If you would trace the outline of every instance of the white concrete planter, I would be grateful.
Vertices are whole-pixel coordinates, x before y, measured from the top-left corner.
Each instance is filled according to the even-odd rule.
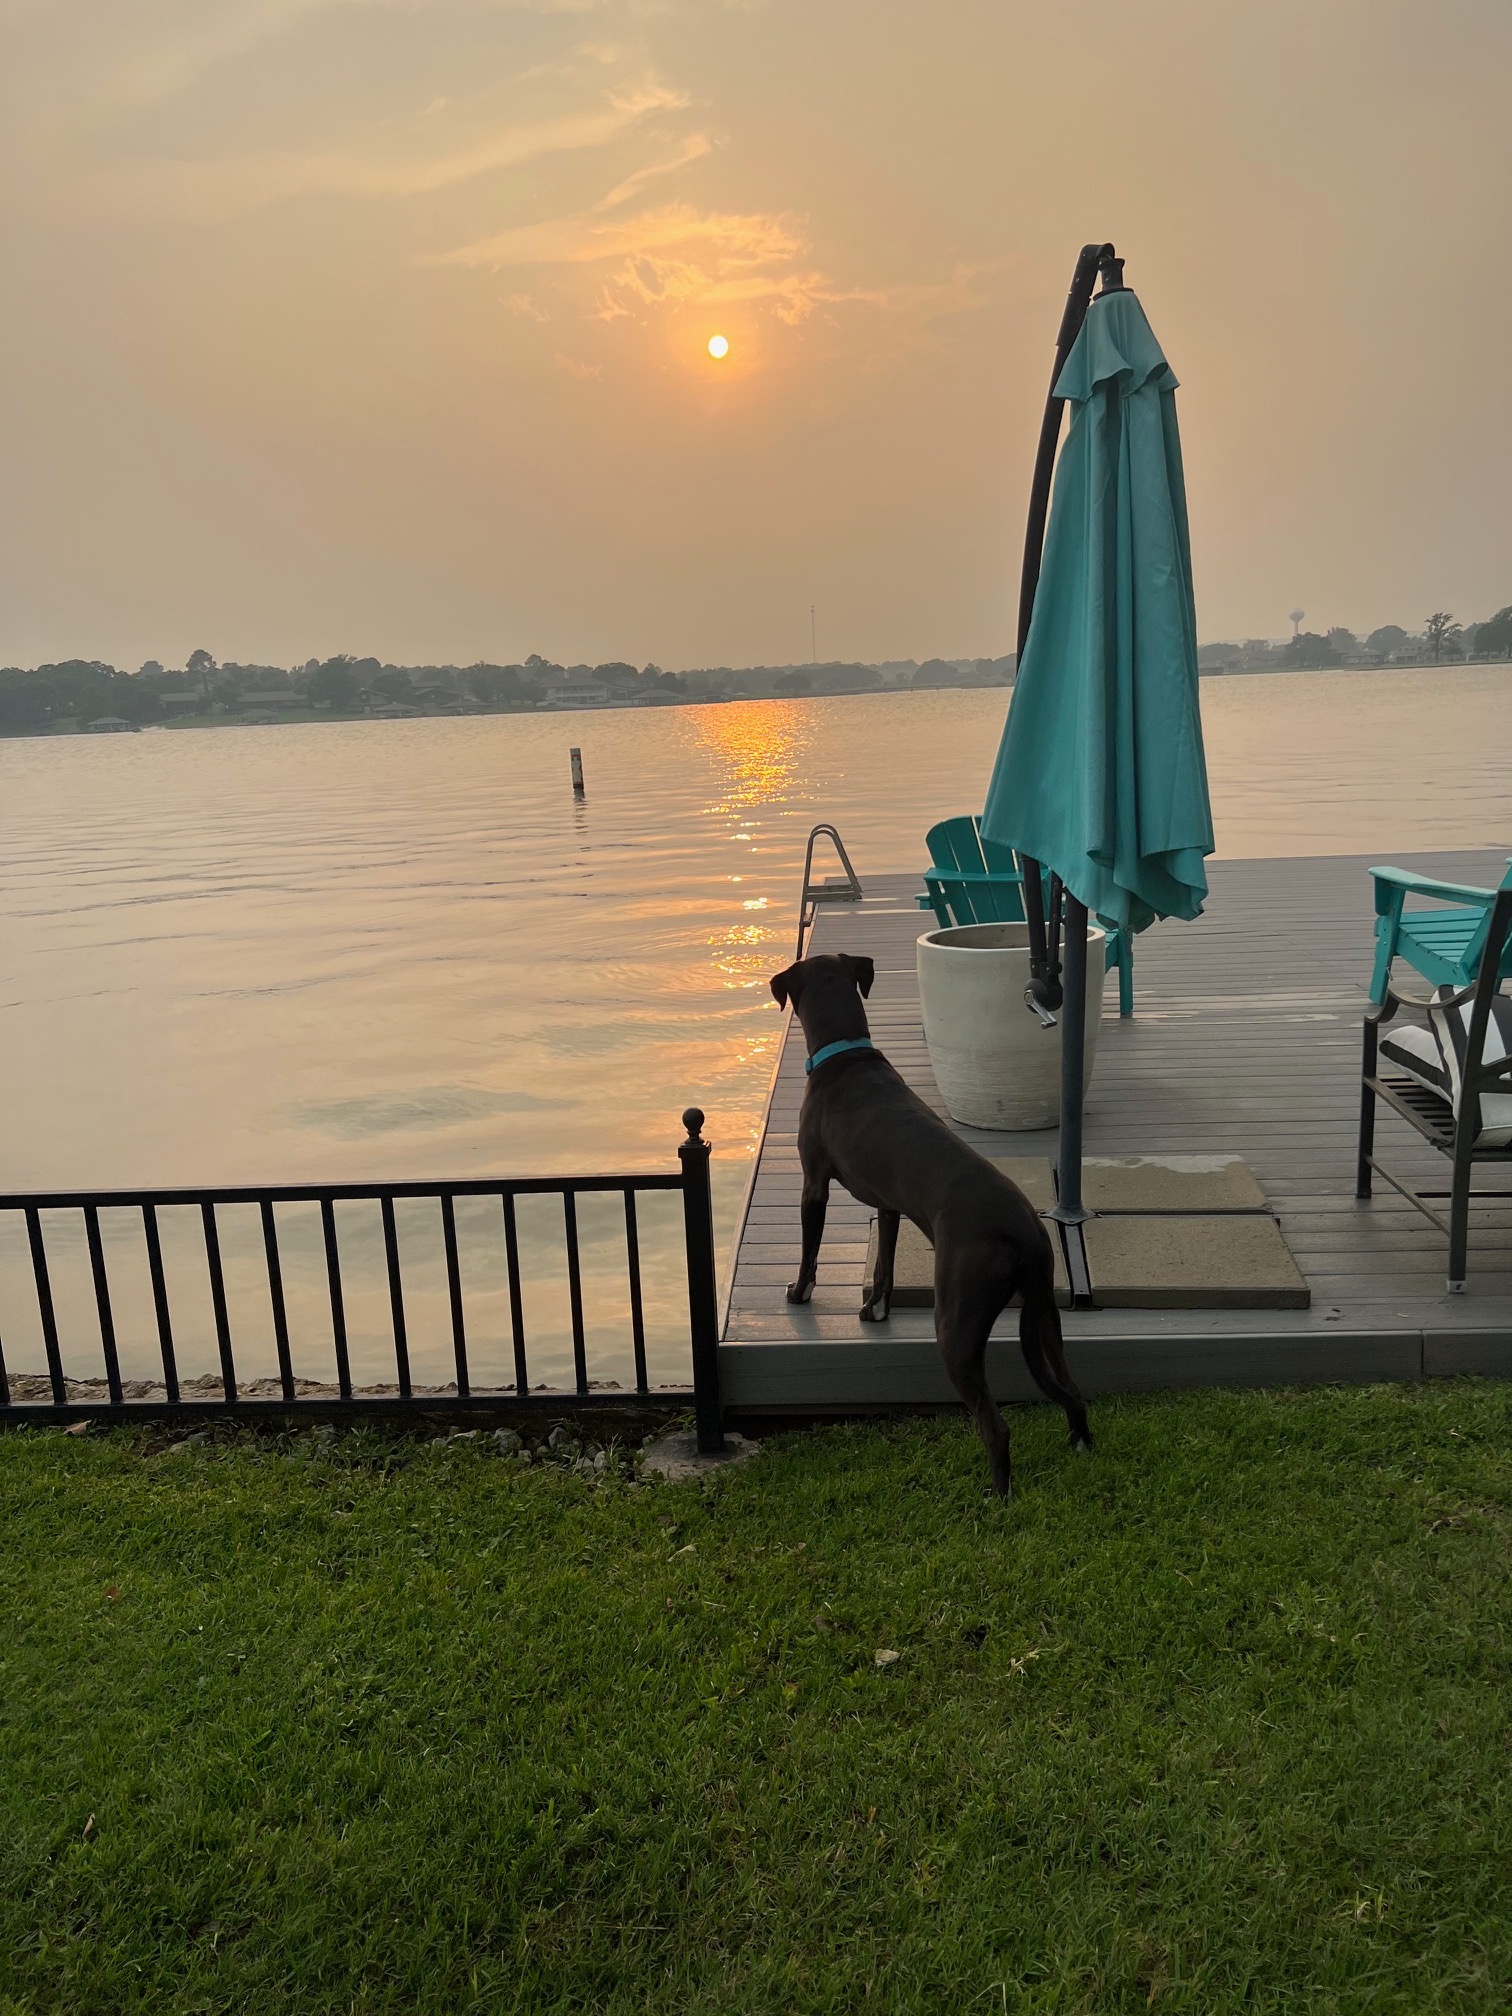
[[[1027,925],[1008,923],[949,928],[925,933],[917,940],[917,969],[925,1036],[937,1083],[951,1117],[963,1123],[1004,1132],[1054,1127],[1059,1117],[1061,1034],[1059,1026],[1046,1030],[1023,1003],[1030,975]],[[1087,1011],[1084,1082],[1090,1087],[1101,1017],[1106,933],[1094,927],[1088,933]]]

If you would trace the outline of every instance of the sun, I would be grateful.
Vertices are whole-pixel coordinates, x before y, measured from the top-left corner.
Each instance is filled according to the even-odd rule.
[[[709,338],[707,347],[709,355],[716,360],[722,359],[729,353],[729,340],[723,334],[715,334]]]

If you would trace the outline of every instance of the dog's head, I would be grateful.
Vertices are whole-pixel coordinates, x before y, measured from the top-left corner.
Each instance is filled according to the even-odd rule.
[[[846,954],[826,954],[802,959],[771,978],[769,987],[781,1007],[790,1004],[807,1030],[812,1020],[822,1023],[826,1041],[866,1033],[867,1024],[860,1000],[870,994],[875,975],[874,962],[869,957]]]

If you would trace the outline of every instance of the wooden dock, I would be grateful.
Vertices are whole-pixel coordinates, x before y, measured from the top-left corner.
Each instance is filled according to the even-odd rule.
[[[1087,1391],[1400,1379],[1460,1373],[1512,1374],[1512,1183],[1505,1200],[1473,1207],[1468,1289],[1446,1292],[1446,1241],[1402,1198],[1381,1184],[1370,1203],[1354,1198],[1361,1030],[1374,943],[1367,857],[1213,862],[1208,910],[1195,924],[1160,924],[1137,941],[1135,1017],[1106,1013],[1086,1121],[1086,1154],[1240,1154],[1249,1164],[1311,1289],[1311,1308],[1293,1311],[1096,1310],[1065,1315],[1068,1360]],[[861,1324],[859,1311],[871,1212],[835,1189],[812,1303],[796,1308],[784,1300],[799,1257],[797,1117],[804,1087],[802,1030],[788,1024],[726,1290],[720,1377],[727,1406],[799,1411],[950,1400],[928,1310],[896,1310],[885,1325]],[[863,902],[821,909],[809,950],[867,953],[878,969],[868,1012],[875,1041],[922,1096],[943,1112],[924,1044],[915,972],[915,939],[933,920],[915,907],[917,876],[865,877]],[[1449,1165],[1383,1109],[1378,1148],[1394,1168],[1446,1188]],[[1403,854],[1399,864],[1442,878],[1494,886],[1504,870],[1500,852]],[[995,1333],[989,1370],[1002,1399],[1030,1397],[1011,1311]],[[974,1144],[1054,1159],[1057,1134],[991,1135],[958,1128]]]

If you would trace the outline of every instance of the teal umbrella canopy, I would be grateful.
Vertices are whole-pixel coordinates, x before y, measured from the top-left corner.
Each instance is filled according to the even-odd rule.
[[[1073,417],[1058,465],[1033,615],[981,824],[984,834],[1044,864],[1100,919],[1137,933],[1159,917],[1195,918],[1208,894],[1203,858],[1214,849],[1200,718],[1188,523],[1174,395],[1177,384],[1134,293],[1122,288],[1094,299],[1053,390],[1072,405]]]

